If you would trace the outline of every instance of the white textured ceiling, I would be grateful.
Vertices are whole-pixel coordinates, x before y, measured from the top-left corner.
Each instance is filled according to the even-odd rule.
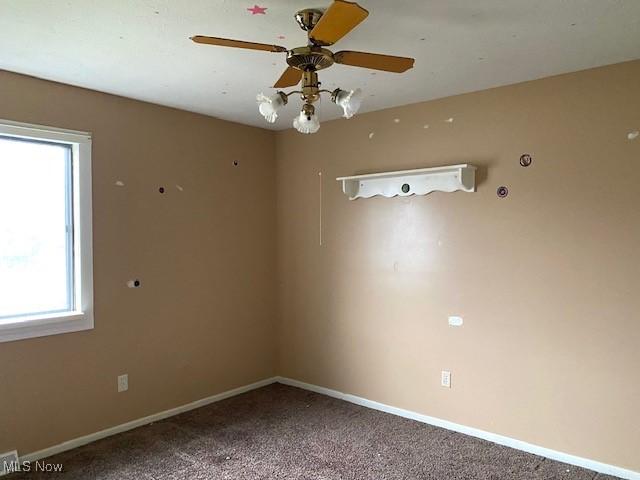
[[[286,66],[285,55],[192,44],[188,37],[197,34],[233,38],[292,47],[304,45],[306,36],[292,18],[300,8],[329,6],[328,0],[0,0],[0,69],[7,70],[205,114],[250,125],[269,127],[256,110],[255,94],[261,91],[267,92]],[[371,12],[369,18],[332,48],[336,51],[347,49],[416,57],[416,67],[405,74],[379,73],[338,65],[319,73],[325,88],[363,88],[366,96],[363,111],[369,111],[640,58],[640,0],[360,0],[360,4]],[[298,102],[292,101],[274,128],[289,128]],[[323,120],[341,116],[338,108],[325,99],[320,111]],[[267,8],[266,15],[253,15],[246,9],[256,4]]]

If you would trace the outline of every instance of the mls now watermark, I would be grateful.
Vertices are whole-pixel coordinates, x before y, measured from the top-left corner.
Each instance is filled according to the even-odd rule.
[[[21,462],[15,461],[11,462],[3,461],[4,473],[23,472],[41,472],[56,473],[63,472],[63,464],[59,463],[53,463],[42,461],[25,461]]]

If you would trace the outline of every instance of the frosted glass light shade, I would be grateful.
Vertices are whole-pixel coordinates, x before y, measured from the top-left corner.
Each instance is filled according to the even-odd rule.
[[[362,103],[362,91],[359,89],[348,91],[340,90],[335,93],[334,98],[334,102],[339,106],[343,108],[343,116],[348,119],[354,116],[360,108]]]
[[[255,97],[259,104],[259,111],[269,123],[275,123],[278,117],[278,111],[287,103],[286,96],[284,96],[279,92],[272,96],[269,97],[261,93]]]
[[[293,124],[294,128],[299,132],[305,134],[309,134],[316,133],[320,128],[320,123],[318,118],[316,114],[311,112],[305,112],[304,110],[300,112],[300,115],[293,119]]]

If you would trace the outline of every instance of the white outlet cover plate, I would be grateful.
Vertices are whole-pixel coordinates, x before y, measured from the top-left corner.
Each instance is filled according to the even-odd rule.
[[[128,374],[126,374],[118,376],[117,380],[118,388],[118,392],[123,392],[128,390]]]
[[[447,388],[451,388],[451,372],[449,371],[442,371],[441,374],[441,384],[442,386]]]

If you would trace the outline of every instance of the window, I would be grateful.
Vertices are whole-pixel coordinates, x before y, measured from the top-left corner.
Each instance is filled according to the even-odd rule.
[[[37,126],[20,124],[0,120],[0,177],[2,184],[0,191],[0,342],[82,330],[93,328],[93,305],[91,199],[91,134]]]

